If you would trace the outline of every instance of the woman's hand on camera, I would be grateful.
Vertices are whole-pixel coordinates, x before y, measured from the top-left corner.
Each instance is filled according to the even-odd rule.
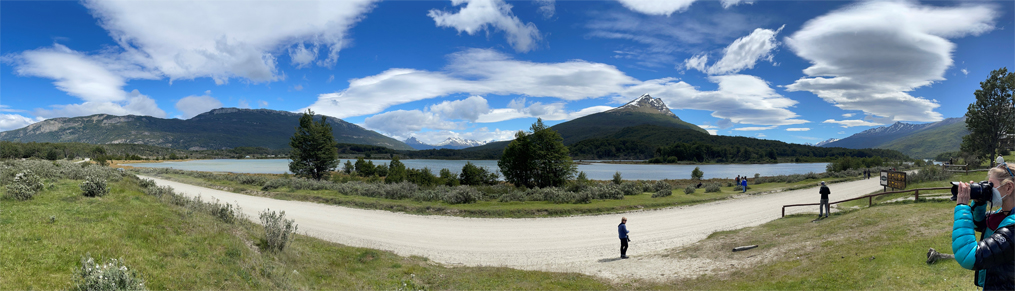
[[[964,205],[968,205],[970,200],[970,184],[974,183],[972,180],[968,184],[961,181],[958,185],[958,191],[956,201],[957,204]]]

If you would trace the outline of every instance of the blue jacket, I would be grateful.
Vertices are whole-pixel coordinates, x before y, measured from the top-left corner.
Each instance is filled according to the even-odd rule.
[[[996,231],[986,228],[986,204],[980,204],[972,208],[968,205],[957,205],[954,210],[954,220],[952,238],[952,248],[956,261],[964,268],[976,271],[975,282],[976,286],[984,286],[988,289],[1011,289],[1012,275],[1012,269],[1015,265],[1010,259],[1000,258],[991,258],[990,255],[1005,256],[1006,251],[998,251],[996,241],[992,237]],[[998,226],[998,230],[1010,225],[1015,225],[1015,215],[1008,215]],[[978,241],[974,233],[979,230],[984,233],[980,238],[986,238],[982,241]],[[1001,262],[988,265],[988,260],[992,262]],[[1009,243],[1006,248],[1011,248]]]
[[[619,238],[622,239],[628,238],[628,234],[629,232],[626,227],[626,224],[622,223],[618,225]]]

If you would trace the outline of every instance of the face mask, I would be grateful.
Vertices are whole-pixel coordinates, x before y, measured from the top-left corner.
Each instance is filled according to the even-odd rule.
[[[1001,196],[1001,195],[997,187],[993,187],[992,190],[992,199],[991,201],[992,205],[996,207],[1000,207],[1002,203],[1002,199],[1008,195]]]

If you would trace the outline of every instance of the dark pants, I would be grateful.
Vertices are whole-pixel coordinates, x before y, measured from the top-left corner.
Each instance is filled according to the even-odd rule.
[[[626,257],[626,252],[628,248],[628,238],[621,238],[621,247],[620,249],[621,253],[621,257]]]
[[[819,208],[819,217],[823,216],[827,217],[830,212],[829,203],[829,199],[820,199]]]

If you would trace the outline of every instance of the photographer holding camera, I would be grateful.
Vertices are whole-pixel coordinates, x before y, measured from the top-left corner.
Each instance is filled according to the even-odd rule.
[[[998,167],[989,169],[987,180],[979,183],[969,183],[953,182],[953,196],[958,205],[954,208],[954,221],[952,237],[952,249],[956,259],[963,268],[975,270],[974,283],[986,290],[1002,289],[1007,290],[1015,290],[1015,215],[1011,215],[1015,204],[1015,165],[1007,165],[1002,158],[998,158]],[[988,200],[992,208],[1000,206],[998,211],[989,211]],[[975,231],[981,232],[980,241],[976,240]],[[969,205],[971,199],[973,204]]]

